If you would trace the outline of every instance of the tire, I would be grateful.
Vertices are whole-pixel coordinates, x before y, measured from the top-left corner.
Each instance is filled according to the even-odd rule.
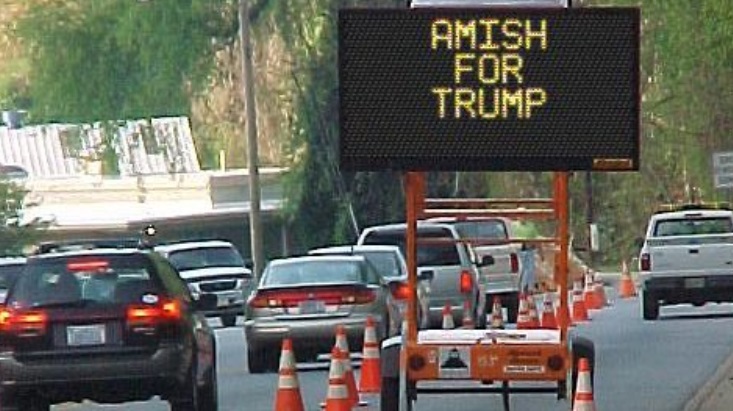
[[[645,290],[642,293],[641,306],[642,304],[642,316],[644,320],[654,320],[658,319],[659,315],[659,303],[656,297],[651,293]]]
[[[518,315],[519,303],[519,294],[508,294],[502,298],[502,303],[507,309],[507,323],[516,323]]]
[[[50,411],[51,407],[50,403],[47,399],[41,398],[29,398],[18,398],[16,408],[20,411]],[[12,409],[13,405],[9,403],[8,408]],[[5,409],[5,405],[3,403],[3,409]]]
[[[233,314],[229,314],[231,315],[224,315],[220,317],[221,322],[224,327],[231,327],[235,326],[237,318],[237,316]]]
[[[208,375],[206,386],[202,389],[198,398],[198,411],[218,411],[218,383],[215,366]]]
[[[198,385],[196,383],[196,370],[192,367],[188,373],[187,380],[183,386],[178,388],[175,393],[176,397],[169,399],[169,401],[171,411],[202,411],[204,410],[199,408],[200,400],[200,394]]]
[[[400,389],[399,377],[390,377],[382,376],[380,398],[380,411],[399,411]]]
[[[274,355],[274,351],[271,349],[259,349],[248,347],[247,351],[248,369],[250,374],[259,374],[264,373],[278,369],[279,356]]]

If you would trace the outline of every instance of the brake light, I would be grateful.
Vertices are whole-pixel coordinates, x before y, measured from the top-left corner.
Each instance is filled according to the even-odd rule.
[[[163,322],[169,322],[176,321],[181,319],[182,313],[180,302],[174,299],[162,301],[154,305],[132,305],[127,308],[126,317],[128,326],[151,326]]]
[[[109,266],[109,262],[105,260],[80,260],[76,261],[71,261],[67,263],[67,271],[95,271],[108,268]]]
[[[19,337],[33,337],[42,335],[46,333],[48,318],[46,313],[42,311],[17,311],[6,308],[0,309],[0,331],[13,334]]]
[[[519,262],[518,255],[515,253],[511,253],[510,256],[511,272],[514,273],[518,273],[519,271]]]
[[[642,253],[640,260],[640,267],[641,271],[650,271],[651,269],[651,258],[650,254],[646,253]]]
[[[473,288],[473,279],[470,271],[465,270],[461,272],[459,283],[460,292],[465,294],[471,292]]]
[[[320,301],[327,305],[360,304],[367,304],[375,301],[376,295],[372,290],[359,288],[334,288],[332,289],[310,290],[268,290],[258,292],[249,302],[250,307],[255,308],[290,308],[299,306],[303,301],[312,300]]]
[[[408,284],[402,283],[401,283],[397,285],[392,289],[392,294],[395,299],[400,300],[406,300],[409,298],[410,290]]]

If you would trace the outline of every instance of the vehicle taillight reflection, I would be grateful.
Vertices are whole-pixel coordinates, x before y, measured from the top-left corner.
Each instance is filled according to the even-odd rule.
[[[376,301],[376,295],[372,290],[361,288],[334,288],[336,289],[304,290],[259,290],[249,302],[250,307],[255,308],[290,308],[299,306],[303,301],[312,300],[320,301],[327,305],[336,305],[367,304]]]
[[[518,273],[519,269],[519,262],[518,255],[515,253],[511,253],[510,256],[511,272],[514,273]]]
[[[30,337],[44,335],[46,331],[48,320],[47,314],[42,311],[29,311],[15,310],[3,307],[0,311],[0,331],[12,334],[19,337]]]
[[[166,300],[153,305],[132,305],[127,308],[126,318],[128,326],[150,326],[155,325],[161,322],[176,321],[181,318],[181,306],[179,300]]]
[[[650,254],[646,253],[642,253],[640,260],[640,267],[641,271],[650,271],[651,269],[651,258]]]
[[[473,288],[473,279],[470,271],[465,270],[461,272],[459,283],[460,281],[460,292],[465,294],[471,292]]]
[[[408,284],[404,283],[399,283],[392,286],[391,291],[394,298],[398,300],[406,300],[409,298],[410,290]]]

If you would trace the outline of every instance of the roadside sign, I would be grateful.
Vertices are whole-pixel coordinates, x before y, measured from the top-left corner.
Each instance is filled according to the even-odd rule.
[[[616,8],[504,7],[490,8],[466,7],[440,8],[422,7],[407,9],[352,8],[339,10],[340,166],[347,171],[425,171],[429,170],[472,171],[522,171],[637,170],[639,166],[640,107],[639,88],[639,45],[640,13],[638,8]]]
[[[715,188],[733,188],[733,152],[717,152],[713,154],[713,160],[714,180]]]

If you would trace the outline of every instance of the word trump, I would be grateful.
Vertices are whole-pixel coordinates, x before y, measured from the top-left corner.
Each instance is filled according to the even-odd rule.
[[[452,52],[453,67],[452,86],[440,86],[432,88],[432,93],[436,99],[439,118],[476,118],[486,120],[506,119],[513,116],[519,119],[530,119],[534,109],[544,107],[548,100],[547,91],[540,87],[528,87],[523,71],[525,64],[524,54],[533,51],[544,52],[549,49],[547,19],[536,21],[511,18],[503,19],[484,18],[464,21],[441,18],[433,21],[431,27],[431,49],[436,52],[448,50]]]

